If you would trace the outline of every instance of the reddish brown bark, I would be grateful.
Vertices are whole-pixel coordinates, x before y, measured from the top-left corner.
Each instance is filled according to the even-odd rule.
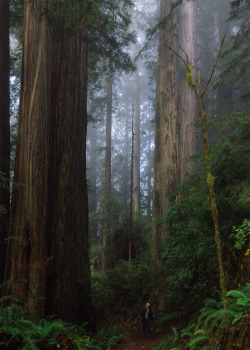
[[[7,247],[6,240],[8,232],[9,206],[10,206],[9,180],[10,176],[10,134],[9,101],[10,101],[9,94],[9,2],[6,0],[0,0],[0,74],[0,177],[1,175],[0,184],[0,204],[4,209],[6,213],[0,212],[0,284],[3,282],[5,261]]]
[[[24,34],[20,110],[15,175],[15,180],[25,185],[13,192],[11,215],[12,223],[9,236],[8,255],[8,263],[6,271],[6,279],[10,279],[7,290],[9,294],[15,295],[26,302],[31,313],[41,316],[46,313],[51,313],[69,322],[82,322],[86,320],[90,305],[90,275],[88,253],[88,220],[85,147],[86,135],[87,49],[83,35],[86,31],[66,33],[62,25],[60,35],[56,28],[45,21],[40,22],[26,1],[24,12]]]

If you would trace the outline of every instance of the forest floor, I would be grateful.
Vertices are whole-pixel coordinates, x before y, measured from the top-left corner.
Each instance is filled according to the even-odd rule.
[[[149,338],[147,337],[143,337],[142,334],[138,333],[133,334],[126,338],[122,339],[118,345],[115,349],[116,350],[149,350],[153,349],[153,347],[159,340],[163,338],[163,336],[161,335],[151,335],[153,336]]]
[[[115,349],[116,350],[149,350],[153,349],[153,347],[160,338],[156,337],[148,338],[140,336],[135,336],[132,338],[130,338],[122,340]]]

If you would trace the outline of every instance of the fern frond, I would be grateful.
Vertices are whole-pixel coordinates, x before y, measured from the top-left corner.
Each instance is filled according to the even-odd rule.
[[[197,346],[199,343],[203,343],[208,341],[209,340],[208,336],[204,335],[201,336],[193,339],[187,344],[189,346],[191,350],[197,350]]]
[[[181,338],[184,338],[185,336],[190,337],[194,334],[193,333],[189,331],[185,331],[187,332],[181,332]]]
[[[29,338],[31,339],[28,339],[24,347],[23,346],[23,350],[38,350],[40,349],[38,345],[37,346],[37,341],[33,339]]]
[[[250,315],[241,315],[237,316],[232,322],[232,326],[233,325],[240,321],[241,319],[246,318],[250,318]]]
[[[203,322],[204,319],[208,316],[214,313],[217,309],[211,308],[203,308],[202,310],[201,308],[200,316],[198,318],[198,323]]]
[[[199,334],[205,335],[206,333],[206,331],[202,329],[199,329],[195,331],[193,335],[195,336]]]
[[[217,308],[218,306],[218,301],[214,299],[210,298],[208,298],[204,300],[204,301],[205,308],[203,309],[209,308],[207,307],[212,307]]]
[[[174,341],[176,342],[177,341],[179,336],[178,337],[178,333],[175,327],[172,327],[172,330],[174,334]]]
[[[216,311],[212,314],[208,316],[204,323],[204,326],[207,327],[209,325],[210,321],[215,319],[216,321],[216,323],[221,320],[223,316],[228,317],[228,315],[233,315],[234,317],[235,313],[232,310],[228,309],[221,309]]]

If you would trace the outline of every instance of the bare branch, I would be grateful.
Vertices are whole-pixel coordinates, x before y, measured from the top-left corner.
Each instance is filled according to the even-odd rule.
[[[186,63],[184,59],[173,49],[168,45],[166,44],[167,47],[178,57],[184,62],[184,63],[186,67]]]
[[[186,63],[187,64],[189,64],[189,59],[188,55],[180,45],[179,46],[180,48],[185,55],[187,60]]]
[[[222,48],[224,44],[225,38],[225,34],[221,40],[221,43],[220,48],[218,53],[217,58],[212,70],[211,74],[207,83],[205,87],[201,93],[200,96],[201,97],[203,96],[211,81],[216,67],[218,63],[219,59],[221,55]]]
[[[188,123],[186,123],[187,126],[190,132],[194,135],[202,150],[204,151],[204,145],[203,147],[202,143],[199,138],[196,132],[192,129]]]

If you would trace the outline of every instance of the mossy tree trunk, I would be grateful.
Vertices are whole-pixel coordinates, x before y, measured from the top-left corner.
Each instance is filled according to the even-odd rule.
[[[0,211],[0,285],[4,279],[4,270],[7,246],[6,241],[5,241],[8,235],[8,231],[10,199],[9,187],[10,171],[10,124],[9,105],[10,101],[9,92],[9,22],[9,1],[5,0],[0,0],[0,178],[0,204],[4,211]]]
[[[202,88],[201,83],[200,75],[198,71],[198,84],[194,83],[192,74],[192,70],[191,66],[189,62],[189,57],[187,53],[185,60],[178,55],[184,62],[186,67],[187,73],[187,82],[188,86],[192,89],[195,94],[199,117],[202,134],[202,138],[200,141],[198,134],[188,124],[189,131],[195,136],[201,147],[205,158],[206,170],[206,175],[209,194],[210,204],[212,216],[214,227],[216,247],[217,247],[218,267],[220,279],[220,286],[223,298],[224,308],[227,309],[227,302],[226,293],[227,293],[225,276],[222,259],[222,245],[220,236],[219,225],[219,219],[218,210],[216,202],[215,189],[215,179],[212,174],[208,138],[208,123],[205,104],[205,95],[212,79],[214,72],[219,60],[221,53],[222,47],[224,43],[224,39],[223,37],[217,58],[212,70],[211,74],[204,88]],[[174,52],[172,48],[170,49]]]
[[[22,183],[25,187],[13,190],[11,214],[11,226],[9,235],[6,279],[10,279],[6,293],[15,295],[26,302],[31,313],[39,317],[45,314],[54,314],[68,322],[81,323],[87,320],[91,305],[89,256],[88,251],[88,215],[86,173],[86,136],[87,118],[86,107],[87,85],[87,46],[84,37],[86,29],[80,31],[76,29],[66,33],[63,16],[58,23],[60,29],[43,18],[41,22],[35,13],[41,3],[34,1],[31,8],[29,3],[25,1],[24,16],[24,33],[20,107],[15,173],[15,180]],[[75,14],[73,20],[79,22],[79,14]]]

